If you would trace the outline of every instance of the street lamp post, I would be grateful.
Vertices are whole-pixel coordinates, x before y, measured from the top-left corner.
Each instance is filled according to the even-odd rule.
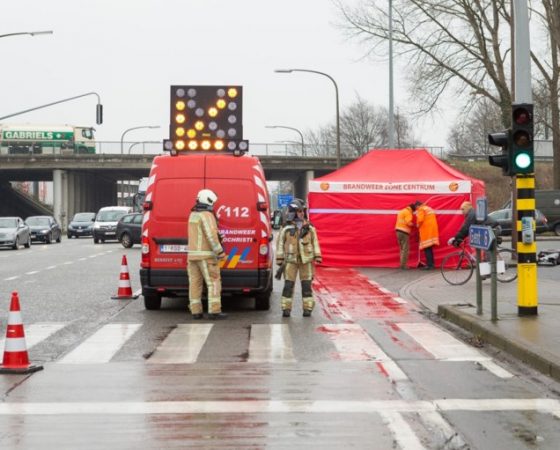
[[[98,101],[96,111],[96,122],[98,125],[102,124],[103,110],[102,104],[100,102],[100,95],[94,92],[87,93],[65,99],[53,102],[43,105],[7,115],[0,117],[0,120],[23,114],[29,112],[44,108],[83,97],[91,95],[97,96]]]
[[[156,129],[161,127],[158,125],[147,125],[145,126],[140,126],[134,127],[127,129],[122,133],[120,142],[121,154],[124,154],[123,144],[124,142],[124,138],[125,134],[133,130],[142,129]]]
[[[389,69],[389,109],[388,144],[390,149],[395,148],[394,135],[395,135],[394,112],[394,105],[393,82],[393,39],[392,0],[389,0]]]
[[[269,126],[265,126],[265,128],[269,128],[271,129],[278,128],[282,128],[291,130],[295,131],[300,134],[301,142],[301,155],[303,158],[305,154],[304,151],[304,137],[302,133],[299,129],[287,126],[275,125],[271,125]]]
[[[323,72],[318,71],[314,70],[304,69],[277,69],[273,72],[280,73],[303,72],[313,73],[321,75],[326,77],[330,79],[334,85],[335,89],[336,99],[336,165],[337,169],[340,168],[341,160],[340,137],[340,128],[339,105],[339,98],[338,87],[336,81],[329,75]]]
[[[46,31],[41,31],[23,32],[19,32],[4,34],[0,35],[0,38],[21,35],[28,35],[32,36],[48,34],[53,34],[53,30],[48,30]]]

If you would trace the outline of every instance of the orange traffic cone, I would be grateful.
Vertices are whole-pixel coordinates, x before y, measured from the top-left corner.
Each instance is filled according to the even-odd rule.
[[[117,295],[110,298],[115,299],[134,299],[138,298],[138,295],[134,296],[132,291],[129,274],[126,256],[127,255],[123,255],[122,258],[118,289]]]
[[[0,368],[0,374],[26,374],[35,372],[44,368],[42,366],[30,365],[29,361],[22,318],[20,311],[19,298],[17,292],[12,293],[9,315],[8,318],[5,345],[2,365]]]

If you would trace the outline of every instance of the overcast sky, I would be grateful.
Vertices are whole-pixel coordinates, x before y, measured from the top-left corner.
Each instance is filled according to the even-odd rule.
[[[264,125],[281,125],[294,127],[304,131],[326,125],[335,119],[335,89],[327,77],[307,73],[275,74],[275,68],[303,68],[329,73],[338,83],[341,110],[355,101],[357,95],[376,105],[388,107],[388,63],[362,59],[366,49],[347,39],[335,24],[340,18],[330,0],[93,0],[88,2],[75,0],[19,0],[1,2],[0,34],[26,31],[53,30],[53,35],[8,37],[0,39],[1,65],[0,117],[51,102],[93,91],[98,93],[104,106],[104,124],[96,127],[98,141],[119,141],[124,130],[135,126],[160,125],[161,129],[132,131],[126,135],[126,141],[161,140],[168,137],[169,117],[169,86],[174,84],[197,85],[232,84],[244,86],[243,113],[244,138],[256,143],[300,139],[290,130],[266,129]],[[10,123],[27,123],[95,125],[95,97],[91,96],[4,120]],[[416,135],[425,145],[444,146],[447,133],[445,125],[427,120],[415,125]],[[406,107],[407,96],[400,62],[395,63],[395,107]]]

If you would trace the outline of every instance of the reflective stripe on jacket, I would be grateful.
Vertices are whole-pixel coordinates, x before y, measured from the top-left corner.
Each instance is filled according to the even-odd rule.
[[[422,249],[430,247],[435,245],[439,245],[439,233],[436,215],[433,209],[426,205],[422,205],[416,210],[417,220],[417,224],[419,228],[419,248]]]
[[[219,240],[217,222],[213,213],[209,211],[192,211],[189,217],[188,226],[188,260],[199,260],[215,258],[219,255],[224,252]]]
[[[398,212],[397,217],[395,228],[397,230],[410,234],[411,230],[414,225],[413,220],[412,208],[409,206]]]
[[[304,225],[299,231],[294,223],[292,223],[285,226],[281,231],[277,240],[276,259],[284,259],[290,263],[307,263],[312,261],[316,258],[321,258],[321,252],[315,228],[310,224]]]

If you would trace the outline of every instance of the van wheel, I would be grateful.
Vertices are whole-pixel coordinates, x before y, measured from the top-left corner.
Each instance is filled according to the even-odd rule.
[[[558,223],[556,223],[554,227],[554,233],[558,236],[560,236],[560,222]]]
[[[147,294],[149,295],[144,294],[144,304],[146,309],[149,310],[159,310],[161,307],[161,296],[160,296],[156,294]]]
[[[260,311],[269,310],[270,308],[270,298],[272,293],[272,289],[269,289],[264,292],[256,295],[255,298],[255,309]]]

